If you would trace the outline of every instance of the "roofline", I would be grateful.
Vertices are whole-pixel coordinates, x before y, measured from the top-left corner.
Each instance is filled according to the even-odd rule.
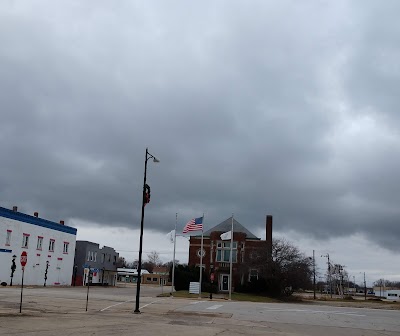
[[[235,219],[234,219],[232,214],[232,216],[204,232],[203,235],[209,237],[212,233],[217,232],[224,232],[231,231],[235,222],[239,227],[238,229],[237,225],[233,231],[238,233],[242,233],[246,234],[246,239],[253,239],[253,240],[257,239],[261,240],[260,238],[256,236],[251,232],[248,229]],[[229,224],[229,227],[226,225]]]
[[[0,217],[2,217],[22,222],[54,230],[75,235],[77,234],[77,229],[69,226],[64,225],[54,222],[19,212],[15,212],[15,211],[0,207]]]
[[[259,240],[261,241],[262,239],[257,237],[255,238],[250,238],[246,237],[246,240]],[[192,237],[197,238],[201,238],[202,236],[200,235],[192,235],[191,237],[190,235],[190,239]],[[211,239],[211,236],[203,236],[203,239],[205,238],[207,239]],[[215,232],[223,232],[221,231],[212,231]],[[235,232],[238,233],[244,233],[242,232]]]

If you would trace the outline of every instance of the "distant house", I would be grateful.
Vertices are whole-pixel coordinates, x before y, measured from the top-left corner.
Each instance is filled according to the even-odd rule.
[[[154,274],[169,275],[169,268],[165,266],[155,266],[152,273]]]
[[[390,290],[387,290],[385,294],[387,300],[395,301],[399,301],[400,299],[400,291],[399,289],[395,290],[394,289]]]
[[[117,271],[117,280],[120,282],[128,282],[137,283],[138,271],[137,269],[123,268],[118,268]],[[143,275],[150,274],[146,269],[142,269],[141,271],[142,279],[143,281]]]
[[[76,241],[74,268],[73,284],[80,285],[86,285],[90,279],[89,274],[91,277],[91,283],[97,285],[108,285],[113,286],[116,284],[117,276],[117,267],[116,265],[119,254],[113,249],[115,248],[105,246],[101,248],[98,243],[86,241]]]
[[[374,295],[377,297],[385,298],[389,300],[395,301],[399,301],[400,299],[400,289],[395,287],[390,287],[376,286],[372,289],[374,290]]]
[[[141,283],[144,284],[160,285],[160,286],[164,285],[168,285],[169,271],[167,267],[154,267],[152,274],[145,269],[141,269]],[[118,268],[118,281],[123,282],[129,282],[136,283],[138,275],[137,269]]]
[[[169,276],[169,268],[164,266],[157,266],[153,268],[153,271],[151,279],[147,276],[143,283],[147,283],[158,284],[161,286],[171,284],[168,282]]]
[[[220,234],[231,231],[232,221],[232,216],[224,221],[203,233],[203,251],[201,251],[201,235],[191,236],[189,248],[189,265],[200,267],[200,260],[201,252],[203,255],[203,267],[205,275],[210,279],[213,276],[220,292],[224,292],[229,291],[230,282],[230,240],[221,240]],[[233,281],[233,289],[240,284],[251,281],[253,279],[258,279],[259,271],[257,268],[252,268],[251,261],[255,253],[261,250],[266,252],[266,261],[272,254],[272,216],[267,215],[266,218],[266,239],[263,240],[252,233],[234,218],[233,250],[232,259],[233,269],[232,273]]]

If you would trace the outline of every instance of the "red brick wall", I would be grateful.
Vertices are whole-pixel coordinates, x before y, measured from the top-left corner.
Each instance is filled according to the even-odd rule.
[[[238,242],[237,255],[237,262],[232,264],[233,284],[233,290],[241,281],[242,275],[245,283],[248,279],[248,268],[247,264],[249,260],[251,252],[259,249],[262,247],[265,249],[267,242],[264,240],[256,240],[246,239],[246,234],[235,232],[234,235],[233,240]],[[220,274],[229,274],[229,263],[216,262],[217,241],[221,241],[220,236],[223,232],[218,232],[216,231],[211,233],[210,237],[204,237],[203,244],[203,248],[206,254],[203,258],[203,264],[205,267],[205,274],[208,280],[212,271],[214,272],[214,283],[218,283],[220,278]],[[189,265],[200,265],[200,258],[197,253],[201,246],[201,237],[192,237],[190,238],[189,253]],[[242,243],[244,243],[244,263],[242,260]]]

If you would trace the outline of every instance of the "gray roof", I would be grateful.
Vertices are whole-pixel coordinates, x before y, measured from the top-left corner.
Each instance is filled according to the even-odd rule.
[[[203,235],[206,236],[210,236],[211,233],[216,231],[219,232],[226,232],[231,230],[232,226],[232,217],[229,217],[229,218],[217,225],[206,231]],[[261,239],[257,237],[247,229],[235,219],[234,220],[234,230],[232,231],[237,232],[244,233],[247,235],[246,239],[255,239],[259,240]]]

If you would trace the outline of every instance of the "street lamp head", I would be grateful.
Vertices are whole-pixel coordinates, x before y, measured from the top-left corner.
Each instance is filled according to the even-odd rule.
[[[155,163],[159,163],[160,161],[155,157],[153,157],[153,162]]]

